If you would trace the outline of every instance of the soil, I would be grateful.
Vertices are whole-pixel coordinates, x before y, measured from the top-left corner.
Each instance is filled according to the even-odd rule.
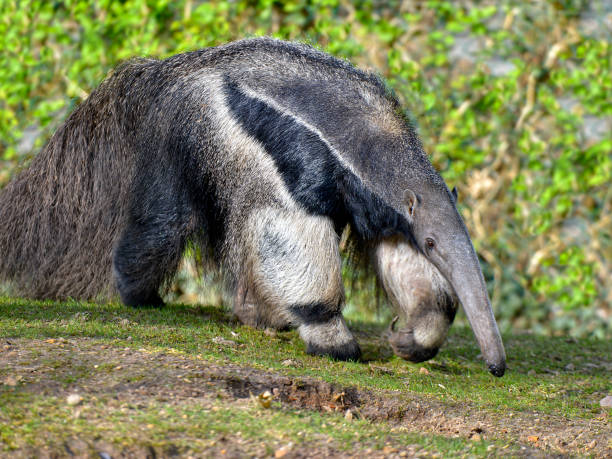
[[[413,393],[363,390],[352,387],[339,386],[311,378],[290,376],[237,365],[220,365],[177,353],[153,352],[143,349],[119,348],[88,339],[64,339],[40,340],[12,339],[0,351],[0,368],[10,368],[13,381],[17,381],[22,391],[65,398],[76,391],[83,399],[109,397],[119,405],[124,402],[143,407],[153,400],[172,404],[192,400],[200,406],[209,407],[221,398],[229,404],[253,403],[254,398],[267,391],[283,406],[303,410],[351,412],[350,416],[375,422],[384,421],[403,430],[432,433],[452,437],[512,440],[519,444],[525,457],[544,457],[588,454],[597,457],[611,457],[610,439],[611,425],[609,416],[604,413],[596,419],[567,419],[561,416],[524,412],[486,412],[470,403],[449,403]],[[188,451],[166,446],[162,451],[151,446],[118,448],[100,439],[69,438],[61,451],[22,449],[17,456],[57,457],[61,456],[88,457],[93,449],[102,458],[134,457],[149,458],[188,455]],[[218,438],[206,453],[212,456],[220,455],[224,457],[269,456],[266,447],[232,436]],[[293,447],[288,457],[352,457],[347,452],[337,450],[323,443]],[[372,451],[370,457],[402,457],[424,454],[417,445],[407,445],[401,456],[396,450]],[[102,363],[108,371],[87,370]],[[74,383],[66,382],[70,376],[79,374]]]

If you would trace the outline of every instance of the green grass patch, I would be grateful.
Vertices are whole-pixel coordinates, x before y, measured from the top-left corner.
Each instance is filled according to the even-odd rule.
[[[7,407],[0,415],[0,445],[7,451],[23,448],[62,448],[66,438],[87,438],[112,444],[117,448],[138,446],[145,447],[150,446],[162,451],[175,450],[192,454],[210,452],[211,448],[224,449],[224,442],[231,437],[245,449],[264,445],[266,454],[273,454],[276,449],[291,443],[293,449],[309,447],[318,448],[323,446],[355,454],[377,451],[396,452],[407,447],[419,452],[446,456],[467,455],[483,456],[495,450],[515,451],[516,447],[497,441],[472,440],[427,434],[416,434],[383,422],[375,423],[357,419],[347,421],[341,413],[322,413],[285,408],[276,403],[269,409],[263,409],[253,402],[236,406],[220,401],[202,405],[197,401],[180,404],[151,402],[144,406],[118,402],[110,398],[88,399],[75,416],[76,408],[67,405],[63,399],[16,392],[0,392],[0,405]]]
[[[169,305],[161,309],[135,309],[116,304],[100,304],[77,302],[41,302],[18,299],[0,298],[0,335],[9,338],[53,338],[86,337],[107,341],[112,345],[178,352],[219,363],[232,363],[281,372],[293,376],[310,376],[337,384],[355,386],[362,389],[416,393],[451,403],[461,404],[467,401],[477,407],[499,414],[500,410],[531,411],[561,415],[571,418],[589,418],[601,412],[598,402],[610,389],[610,379],[612,348],[610,342],[541,337],[523,334],[504,336],[508,359],[508,371],[503,378],[494,378],[486,370],[471,331],[465,328],[452,328],[448,341],[435,360],[421,364],[412,364],[393,356],[379,336],[382,330],[375,325],[356,322],[349,323],[364,348],[365,362],[337,362],[327,358],[307,356],[301,341],[295,332],[278,333],[271,336],[263,331],[239,325],[225,310],[210,306]],[[289,359],[300,363],[296,366],[287,367],[282,362]],[[236,345],[225,345],[219,338],[232,341]],[[0,368],[0,375],[11,370]]]

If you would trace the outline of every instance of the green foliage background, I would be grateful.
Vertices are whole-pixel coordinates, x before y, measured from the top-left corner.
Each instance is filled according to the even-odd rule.
[[[504,330],[522,328],[541,333],[608,338],[612,335],[612,82],[611,50],[612,6],[606,0],[507,1],[372,1],[322,0],[205,2],[188,0],[62,1],[0,0],[0,185],[6,184],[12,175],[34,155],[68,114],[119,61],[135,56],[163,57],[248,36],[265,35],[308,42],[384,76],[418,124],[427,152],[450,186],[458,187],[462,212],[484,267],[496,313]],[[177,299],[188,299],[198,292],[188,263],[180,271],[174,291]],[[350,302],[367,310],[373,296],[363,295],[370,283],[356,280]]]

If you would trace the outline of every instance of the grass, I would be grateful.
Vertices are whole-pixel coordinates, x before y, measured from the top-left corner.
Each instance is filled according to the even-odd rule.
[[[303,344],[295,332],[271,333],[239,325],[226,311],[215,307],[171,305],[161,309],[133,309],[121,305],[74,302],[41,302],[0,297],[0,337],[19,341],[18,347],[28,347],[26,360],[0,367],[0,382],[31,364],[45,369],[37,381],[41,387],[59,387],[47,393],[28,390],[28,375],[15,386],[0,385],[0,450],[57,445],[71,437],[90,439],[90,443],[101,437],[116,448],[139,444],[158,448],[209,454],[239,445],[241,452],[270,454],[287,443],[303,448],[330,448],[338,452],[359,448],[384,454],[413,445],[413,449],[430,454],[487,456],[505,447],[507,453],[525,448],[525,440],[500,431],[486,437],[438,434],[435,429],[420,433],[404,423],[355,419],[347,421],[342,413],[293,408],[275,401],[269,410],[248,399],[238,399],[212,391],[193,398],[147,396],[135,405],[98,390],[83,408],[87,414],[75,417],[75,408],[66,404],[63,392],[88,385],[144,384],[156,370],[115,370],[126,360],[106,361],[104,354],[127,349],[148,354],[153,363],[156,355],[175,355],[183,361],[209,365],[234,365],[296,378],[308,378],[363,390],[410,405],[415,400],[434,411],[441,407],[468,419],[475,414],[490,420],[493,425],[502,425],[511,416],[529,419],[551,417],[565,421],[600,422],[604,430],[609,426],[609,412],[602,412],[598,401],[610,392],[612,345],[608,342],[521,335],[504,336],[509,368],[504,378],[495,378],[487,372],[470,329],[454,328],[439,355],[428,363],[412,364],[395,357],[380,337],[380,326],[355,320],[349,322],[364,350],[363,362],[341,362],[305,355]],[[58,345],[59,355],[36,347],[41,340],[65,339],[78,341],[85,338],[97,348]],[[222,439],[232,439],[228,447]],[[163,372],[177,372],[172,367]]]
[[[224,439],[236,436],[240,444],[253,448],[262,444],[267,455],[287,444],[304,445],[328,444],[338,451],[356,453],[360,450],[396,450],[409,445],[422,452],[445,454],[484,454],[493,447],[503,449],[502,442],[476,441],[402,431],[385,423],[370,423],[365,420],[346,421],[343,415],[336,413],[327,414],[282,408],[278,403],[265,411],[252,404],[238,407],[219,402],[204,404],[192,401],[187,404],[170,404],[153,401],[145,406],[135,406],[106,399],[91,400],[87,406],[87,416],[75,418],[73,408],[66,405],[63,399],[31,395],[3,393],[0,399],[9,408],[5,414],[13,422],[0,424],[0,437],[7,451],[25,446],[62,448],[64,437],[104,438],[106,442],[121,446],[150,445],[165,452],[172,448],[193,453],[210,452],[211,446],[224,449]]]

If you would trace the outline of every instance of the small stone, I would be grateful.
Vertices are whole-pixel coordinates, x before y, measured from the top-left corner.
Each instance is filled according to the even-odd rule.
[[[527,374],[527,375],[531,376],[535,376],[536,375],[536,371],[532,369],[528,371]]]
[[[612,396],[610,395],[607,396],[600,400],[600,406],[603,408],[612,408]]]
[[[571,363],[567,364],[564,368],[565,368],[565,370],[569,371],[573,371],[575,368],[575,366]]]
[[[234,341],[226,339],[222,337],[216,337],[211,340],[215,343],[218,344],[225,346],[234,347],[238,346],[236,345],[238,344]]]
[[[17,386],[18,382],[21,380],[21,376],[17,376],[17,377],[10,375],[6,377],[3,382],[5,386],[13,387]]]
[[[275,451],[274,456],[276,458],[280,458],[284,457],[291,451],[293,444],[291,443],[289,444],[284,446]]]
[[[424,367],[421,367],[419,370],[419,372],[420,374],[429,375],[430,372]]]
[[[369,370],[374,373],[381,374],[390,375],[395,374],[393,370],[382,366],[378,366],[370,364],[369,366]]]
[[[263,393],[258,395],[257,397],[257,401],[261,407],[266,409],[270,408],[273,397],[272,393],[270,391],[266,391]]]
[[[285,360],[280,363],[284,366],[293,367],[298,366],[297,362],[295,360],[289,359],[287,359]]]
[[[83,399],[80,395],[76,394],[71,394],[67,397],[67,401],[68,405],[75,406],[79,404],[83,401]]]
[[[81,322],[85,322],[89,320],[91,315],[89,312],[78,312],[74,314],[72,318],[73,320]]]
[[[597,446],[597,442],[598,441],[594,440],[592,441],[588,444],[587,444],[586,448],[588,449],[592,449],[596,447]]]

